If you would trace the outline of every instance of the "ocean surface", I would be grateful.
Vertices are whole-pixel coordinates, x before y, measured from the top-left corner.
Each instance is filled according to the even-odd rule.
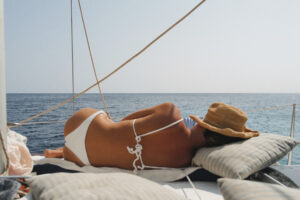
[[[205,116],[209,105],[214,102],[222,102],[230,104],[240,108],[246,112],[248,116],[247,126],[251,129],[263,132],[271,133],[288,136],[290,133],[292,113],[292,106],[284,106],[291,104],[300,104],[300,94],[234,94],[222,93],[215,94],[211,93],[187,94],[127,94],[104,94],[105,100],[112,118],[116,122],[126,115],[140,109],[153,106],[165,102],[172,102],[178,106],[183,117],[191,115]],[[72,94],[7,94],[7,108],[8,122],[16,123],[48,109],[67,99],[72,97]],[[27,124],[11,129],[22,134],[28,138],[27,145],[32,153],[42,153],[47,148],[56,148],[64,145],[64,138],[63,133],[64,123],[54,123],[50,124]],[[57,109],[37,118],[32,122],[40,122],[49,121],[66,120],[73,114],[73,108],[72,101]],[[98,109],[104,109],[99,94],[85,94],[74,101],[75,111],[86,107],[90,107]],[[295,138],[300,140],[300,105],[296,108],[295,133]],[[292,164],[300,164],[300,145],[294,149]],[[287,156],[280,161],[281,164],[287,164]]]

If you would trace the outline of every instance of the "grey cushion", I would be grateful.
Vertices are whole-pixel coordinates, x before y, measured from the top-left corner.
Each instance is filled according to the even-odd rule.
[[[184,178],[185,176],[190,174],[200,168],[201,167],[197,167],[193,166],[194,167],[178,168],[173,168],[153,169],[139,170],[138,172],[138,176],[157,182],[171,182]],[[96,167],[89,165],[81,167],[80,167],[76,164],[73,162],[61,159],[55,158],[42,158],[44,159],[39,159],[34,161],[35,166],[41,166],[51,164],[52,166],[54,165],[60,167],[64,169],[78,171],[78,172],[93,173],[107,173],[114,172],[133,173],[133,171],[131,170],[124,169],[113,167]]]
[[[300,200],[300,190],[286,187],[278,185],[263,183],[259,182],[240,180],[223,178],[218,180],[218,185],[223,196],[225,200]]]
[[[73,174],[67,173],[58,173],[54,174],[51,174],[36,176],[27,180],[30,186],[34,199],[46,200],[59,199],[103,199],[108,200],[113,199],[132,200],[136,199],[140,200],[147,199],[164,199],[168,200],[175,199],[185,199],[184,197],[171,190],[151,181],[137,176],[124,173],[105,173],[101,174],[85,173],[77,173]]]
[[[296,144],[296,140],[289,137],[272,134],[268,134],[264,133],[257,137],[254,137],[247,140],[229,144],[217,147],[205,148],[199,149],[193,159],[193,163],[198,166],[202,167],[211,172],[217,175],[228,178],[244,179],[253,173],[262,169],[274,163],[280,159],[290,151]]]

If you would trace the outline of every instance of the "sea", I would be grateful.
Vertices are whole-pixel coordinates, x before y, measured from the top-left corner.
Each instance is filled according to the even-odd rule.
[[[257,94],[235,93],[169,93],[105,93],[104,98],[111,116],[114,121],[119,121],[125,116],[140,109],[154,106],[166,102],[172,102],[179,108],[183,117],[187,117],[190,115],[205,116],[209,105],[214,102],[222,102],[236,106],[246,112],[248,117],[247,127],[253,130],[258,130],[262,132],[288,136],[290,135],[293,108],[292,104],[299,104],[296,106],[295,129],[295,138],[300,140],[300,94],[270,94],[261,93]],[[64,135],[63,137],[64,122],[54,123],[34,123],[37,122],[66,121],[73,113],[83,108],[88,107],[99,109],[104,109],[101,99],[100,94],[89,93],[83,95],[71,102],[64,105],[21,126],[12,128],[11,129],[27,137],[28,138],[27,145],[32,154],[36,154],[43,153],[46,148],[55,149],[64,145]],[[17,123],[21,121],[46,110],[72,97],[72,94],[55,94],[35,93],[17,94],[9,93],[7,96],[7,114],[8,122],[13,123]],[[294,149],[292,164],[300,164],[300,145]],[[279,162],[282,164],[287,164],[287,155]]]

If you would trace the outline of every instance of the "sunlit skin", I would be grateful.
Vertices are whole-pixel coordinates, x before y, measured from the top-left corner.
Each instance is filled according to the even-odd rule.
[[[133,169],[132,162],[136,157],[128,152],[127,146],[134,147],[136,143],[132,125],[133,119],[136,119],[135,125],[136,131],[138,135],[155,130],[174,122],[182,118],[180,111],[173,103],[164,103],[153,107],[144,109],[128,115],[118,122],[113,121],[103,114],[97,115],[89,126],[86,137],[85,145],[90,163],[94,166],[107,166],[118,167],[128,169]],[[205,129],[199,126],[196,126],[190,130],[185,127],[184,122],[180,123],[161,131],[151,135],[143,137],[141,143],[143,147],[142,154],[143,161],[146,165],[170,167],[184,167],[190,165],[191,161],[196,149],[204,145],[204,140],[203,133]],[[84,108],[71,116],[66,122],[64,130],[65,137],[74,130],[88,117],[98,111],[91,108]],[[55,150],[45,150],[45,157],[62,157],[66,160],[71,161],[83,167],[83,164],[73,152],[66,147]]]

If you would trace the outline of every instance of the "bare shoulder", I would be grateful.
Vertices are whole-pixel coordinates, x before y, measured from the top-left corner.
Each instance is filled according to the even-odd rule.
[[[66,136],[74,130],[87,118],[94,113],[98,111],[97,110],[92,108],[84,108],[74,113],[66,122],[64,128],[64,136]]]
[[[161,104],[156,107],[157,111],[158,112],[162,115],[167,116],[169,118],[176,120],[180,119],[182,117],[179,109],[174,103],[170,102],[166,102]]]

